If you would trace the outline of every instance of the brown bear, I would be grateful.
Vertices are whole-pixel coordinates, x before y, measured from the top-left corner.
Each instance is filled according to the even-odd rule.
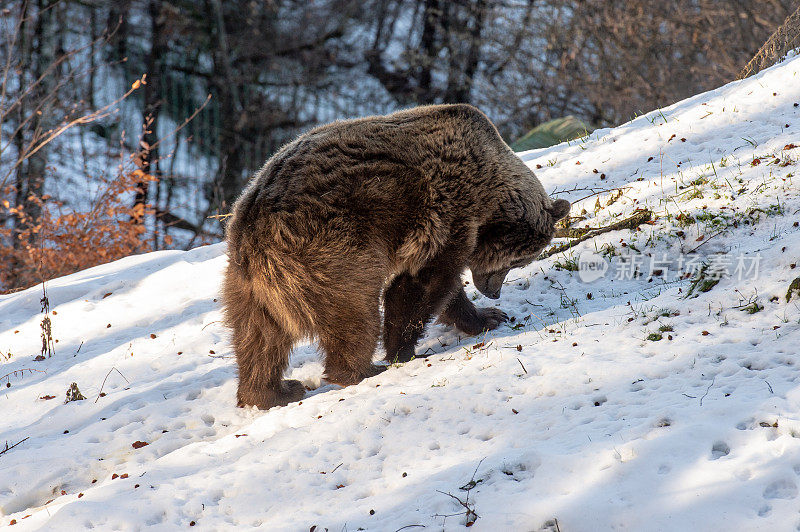
[[[435,316],[471,336],[497,327],[507,316],[497,308],[476,308],[464,292],[461,275],[469,267],[476,288],[488,297],[497,299],[508,270],[529,264],[551,240],[555,223],[569,212],[569,202],[550,199],[534,174],[507,146],[490,120],[473,106],[460,104],[425,106],[381,116],[335,122],[307,132],[278,151],[253,178],[235,204],[226,228],[229,259],[223,286],[225,322],[230,328],[239,372],[238,405],[266,408],[302,399],[305,389],[299,381],[282,379],[293,344],[304,338],[316,339],[325,355],[325,379],[344,386],[355,383],[386,368],[371,363],[381,332],[381,299],[383,303],[383,340],[387,361],[409,361],[426,324]]]

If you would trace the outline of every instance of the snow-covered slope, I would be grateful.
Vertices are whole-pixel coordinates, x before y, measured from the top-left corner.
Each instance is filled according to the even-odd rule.
[[[223,245],[133,257],[47,283],[56,355],[34,362],[40,348],[40,287],[0,298],[0,444],[17,445],[0,454],[0,526],[69,530],[197,527],[212,529],[263,527],[270,530],[377,530],[458,529],[471,521],[480,530],[800,530],[800,368],[800,299],[785,300],[789,284],[800,275],[800,174],[800,63],[798,58],[741,81],[568,144],[523,154],[547,188],[575,202],[571,215],[584,217],[572,227],[604,227],[641,209],[653,210],[655,221],[639,229],[608,232],[510,275],[499,304],[516,321],[482,338],[465,338],[440,324],[432,326],[418,350],[424,357],[345,389],[319,382],[322,369],[313,344],[296,348],[289,374],[313,389],[301,403],[265,411],[235,408],[235,367],[216,299],[225,258]],[[586,283],[590,271],[573,269],[590,259],[607,270],[605,277]],[[74,381],[87,400],[64,403],[65,392]],[[480,305],[494,304],[467,287]],[[713,269],[729,271],[714,285]]]

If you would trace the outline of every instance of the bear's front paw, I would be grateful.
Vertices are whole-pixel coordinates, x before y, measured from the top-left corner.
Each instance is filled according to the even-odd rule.
[[[489,307],[491,308],[477,308],[479,317],[483,320],[483,330],[492,330],[497,328],[500,324],[508,321],[508,315],[503,311],[497,308]]]
[[[507,314],[498,308],[491,307],[487,308],[477,308],[476,317],[466,323],[460,324],[462,327],[457,324],[458,328],[468,335],[478,335],[484,332],[496,329],[502,323],[508,320]]]
[[[415,358],[415,345],[407,345],[399,348],[395,353],[391,353],[387,352],[385,359],[388,363],[392,364],[397,363],[405,363],[410,361]]]

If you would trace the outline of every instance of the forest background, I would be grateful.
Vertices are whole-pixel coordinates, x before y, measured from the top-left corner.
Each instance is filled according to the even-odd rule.
[[[58,276],[135,253],[168,248],[187,248],[223,238],[224,217],[245,182],[277,148],[306,129],[331,120],[383,113],[420,104],[470,102],[486,112],[509,143],[548,120],[572,115],[592,129],[620,124],[640,114],[731,81],[798,5],[790,0],[396,0],[116,0],[1,0],[0,13],[0,293],[15,290]]]

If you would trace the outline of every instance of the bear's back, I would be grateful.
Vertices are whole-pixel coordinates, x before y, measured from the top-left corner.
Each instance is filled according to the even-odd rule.
[[[416,108],[387,115],[339,121],[313,129],[286,145],[259,171],[250,187],[258,191],[258,202],[268,206],[272,212],[296,210],[298,202],[306,200],[331,204],[349,203],[356,209],[365,207],[378,208],[383,204],[425,200],[419,195],[430,196],[429,188],[470,188],[467,181],[481,173],[487,144],[502,142],[488,118],[472,106],[457,104]],[[441,184],[437,180],[453,182]]]

